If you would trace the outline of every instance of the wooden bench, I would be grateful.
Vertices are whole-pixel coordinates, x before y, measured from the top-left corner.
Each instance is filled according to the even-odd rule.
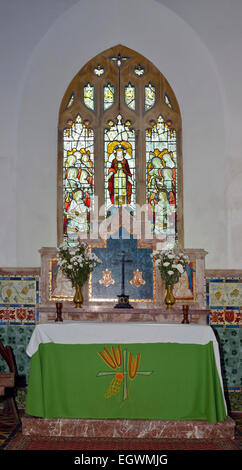
[[[15,400],[16,393],[16,389],[15,384],[17,372],[16,364],[12,350],[10,346],[5,346],[0,342],[0,354],[7,364],[10,372],[8,373],[0,373],[0,396],[4,396],[4,411],[3,409],[4,414],[9,414],[13,415],[16,421],[20,422],[19,414]]]

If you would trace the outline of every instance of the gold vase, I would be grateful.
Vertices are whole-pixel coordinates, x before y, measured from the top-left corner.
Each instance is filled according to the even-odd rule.
[[[75,304],[75,308],[81,308],[83,303],[83,299],[82,290],[81,291],[82,287],[83,286],[77,285],[75,287],[75,294],[73,300],[73,301]]]
[[[167,309],[171,309],[175,302],[175,298],[173,294],[173,285],[167,285],[166,290],[165,302],[167,306]]]

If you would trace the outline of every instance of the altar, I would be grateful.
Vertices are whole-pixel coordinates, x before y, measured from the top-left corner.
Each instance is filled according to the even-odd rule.
[[[90,251],[102,258],[102,265],[92,273],[83,288],[84,301],[81,308],[76,308],[73,302],[74,290],[70,283],[59,270],[57,248],[45,247],[41,248],[41,279],[39,319],[27,349],[31,362],[25,416],[22,420],[23,434],[80,436],[91,437],[107,436],[160,438],[164,437],[221,438],[234,438],[234,422],[228,417],[222,382],[218,344],[212,329],[208,324],[208,312],[206,308],[205,275],[205,261],[206,251],[201,249],[183,249],[189,260],[189,269],[181,278],[174,290],[176,300],[172,309],[168,309],[164,301],[165,287],[151,255],[157,247],[157,241],[132,236],[126,241],[119,235],[113,242],[107,238],[87,241]],[[129,294],[130,308],[115,308],[120,287],[120,265],[118,259],[123,248],[132,262],[127,269],[125,289]],[[188,313],[186,323],[183,315],[184,305]],[[58,308],[62,312],[58,318]]]
[[[31,365],[26,406],[26,414],[46,418],[117,419],[176,420],[180,421],[195,420],[203,420],[213,423],[226,420],[227,413],[220,367],[220,360],[217,342],[211,327],[203,325],[191,325],[147,323],[112,323],[70,322],[56,323],[52,322],[36,326],[26,351],[31,358]]]

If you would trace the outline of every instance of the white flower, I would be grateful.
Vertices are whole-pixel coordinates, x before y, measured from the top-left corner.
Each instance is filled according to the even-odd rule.
[[[164,262],[163,265],[164,266],[166,267],[170,265],[170,263],[168,262]]]
[[[59,250],[63,248],[67,248],[67,244],[64,242],[62,244],[61,243],[57,249]]]
[[[179,263],[179,265],[178,263],[176,267],[181,274],[184,272],[183,266]]]
[[[173,275],[174,273],[174,271],[170,270],[168,272],[169,275]]]
[[[166,256],[170,259],[174,259],[175,258],[174,254],[169,254]]]

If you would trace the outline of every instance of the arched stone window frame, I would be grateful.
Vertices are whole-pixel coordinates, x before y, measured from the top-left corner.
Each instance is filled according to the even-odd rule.
[[[164,75],[146,58],[137,52],[122,45],[117,45],[97,55],[86,63],[70,82],[62,99],[59,110],[58,125],[58,153],[57,176],[57,236],[58,246],[63,240],[63,132],[67,127],[69,122],[73,122],[79,114],[94,132],[94,193],[99,199],[99,207],[104,205],[104,132],[108,122],[121,114],[124,120],[131,122],[136,135],[136,202],[142,207],[146,202],[146,156],[145,137],[146,129],[150,128],[152,121],[156,122],[161,114],[163,118],[176,132],[177,150],[177,247],[184,248],[183,203],[183,176],[182,153],[182,122],[180,110],[175,94]],[[156,88],[156,102],[149,110],[145,110],[144,101],[144,88],[150,83]],[[125,102],[124,95],[124,89],[130,82],[135,86],[136,98],[136,105],[135,110],[129,108]],[[104,110],[103,101],[103,87],[109,83],[115,86],[114,102],[108,109]],[[94,110],[90,109],[85,105],[83,97],[83,88],[88,84],[94,85],[95,93]],[[120,77],[117,71],[117,62],[111,59],[119,56],[128,60],[123,60],[120,69]],[[135,74],[134,70],[140,68],[141,73]],[[120,96],[117,96],[117,89],[120,89]],[[100,70],[97,74],[93,70]],[[100,220],[105,216],[99,216]]]

